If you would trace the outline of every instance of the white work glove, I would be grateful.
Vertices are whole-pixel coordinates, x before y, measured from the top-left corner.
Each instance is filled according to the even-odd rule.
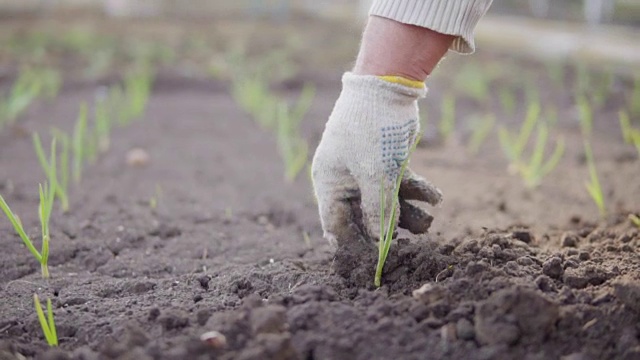
[[[360,235],[375,241],[380,236],[380,188],[383,183],[387,200],[385,212],[388,221],[393,191],[400,168],[419,132],[419,126],[417,100],[426,94],[425,84],[398,77],[382,77],[345,73],[342,78],[343,88],[325,128],[321,141],[314,156],[312,167],[313,184],[318,203],[324,236],[334,246]],[[407,168],[400,189],[400,214],[392,221],[414,233],[425,233],[433,218],[423,210],[407,202],[411,200],[423,201],[435,206],[441,202],[442,194],[437,188]]]

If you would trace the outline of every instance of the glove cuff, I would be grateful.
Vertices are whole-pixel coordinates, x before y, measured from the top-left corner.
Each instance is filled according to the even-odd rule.
[[[346,72],[342,78],[343,88],[350,88],[365,96],[374,96],[371,98],[376,98],[380,96],[387,97],[390,101],[410,104],[418,99],[426,96],[427,89],[424,83],[413,81],[397,76],[358,75],[351,72]]]

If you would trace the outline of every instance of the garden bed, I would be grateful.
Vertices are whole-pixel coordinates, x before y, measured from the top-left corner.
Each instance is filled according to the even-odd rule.
[[[589,178],[578,119],[570,90],[553,88],[551,81],[537,79],[542,107],[558,109],[552,135],[563,137],[567,147],[560,163],[536,189],[527,189],[518,176],[510,175],[496,135],[492,132],[474,156],[466,148],[475,114],[495,112],[498,124],[514,127],[526,114],[525,96],[518,91],[517,108],[511,116],[496,111],[497,96],[490,96],[489,107],[461,94],[455,106],[459,120],[453,137],[443,141],[434,130],[444,95],[453,90],[449,76],[463,63],[459,57],[438,70],[442,75],[431,82],[429,95],[422,105],[428,121],[425,139],[414,155],[410,166],[442,189],[445,203],[431,211],[435,219],[429,235],[417,236],[401,233],[390,251],[380,289],[373,288],[376,254],[370,247],[333,250],[323,238],[312,192],[305,171],[293,182],[287,182],[274,137],[237,106],[225,83],[215,80],[188,80],[168,71],[157,75],[144,119],[113,131],[110,149],[86,169],[81,183],[70,191],[70,213],[53,212],[49,282],[40,278],[39,267],[5,219],[0,220],[0,353],[3,358],[78,359],[425,359],[558,359],[639,358],[640,263],[637,252],[640,230],[627,219],[629,212],[639,212],[640,168],[636,151],[622,141],[616,113],[625,104],[629,82],[616,81],[604,105],[594,111],[593,147],[608,206],[608,217],[601,219],[583,184]],[[37,101],[17,124],[0,131],[0,191],[30,234],[38,234],[37,187],[44,177],[33,150],[29,132],[47,133],[52,125],[71,131],[81,102],[93,100],[98,83],[88,81],[64,87],[55,101]],[[314,150],[340,88],[339,71],[303,78],[316,84],[316,96],[300,130]],[[33,307],[33,293],[52,298],[60,347],[48,350]],[[535,73],[545,66],[485,53],[473,59],[483,70],[496,63]],[[294,96],[302,90],[302,81],[291,81],[275,88],[283,96]],[[129,151],[142,148],[150,157],[141,167],[126,162]],[[224,335],[225,342],[203,342],[200,337],[211,330]],[[489,94],[497,94],[500,80],[495,80]],[[563,80],[574,81],[568,72]]]

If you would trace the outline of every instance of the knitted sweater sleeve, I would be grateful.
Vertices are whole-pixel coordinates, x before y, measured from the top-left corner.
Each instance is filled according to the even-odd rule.
[[[490,7],[492,0],[374,0],[370,11],[370,15],[388,18],[402,23],[415,25],[433,30],[440,33],[457,36],[450,49],[467,55],[475,50],[474,37],[474,30],[477,23]]]

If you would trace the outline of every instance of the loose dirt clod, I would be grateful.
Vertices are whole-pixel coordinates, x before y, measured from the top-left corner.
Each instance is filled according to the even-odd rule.
[[[562,234],[561,239],[561,243],[562,247],[575,247],[577,246],[579,241],[579,237],[575,234],[570,232],[566,232]]]
[[[286,310],[284,307],[277,305],[271,305],[254,309],[251,313],[251,325],[252,329],[255,334],[268,333],[280,333],[285,331],[288,327],[286,320]]]
[[[467,318],[462,318],[457,321],[456,325],[456,329],[457,335],[460,339],[467,340],[473,340],[475,337],[475,333],[474,326]]]
[[[615,292],[615,296],[628,307],[636,312],[640,313],[640,281],[629,279],[623,279],[615,282],[614,285]]]
[[[512,345],[520,341],[525,343],[539,341],[547,337],[552,330],[555,323],[559,316],[559,308],[556,304],[534,290],[523,288],[513,288],[500,291],[481,303],[478,308],[474,319],[476,338],[481,344],[490,345],[503,344]]]
[[[558,278],[562,276],[564,272],[562,261],[559,257],[552,257],[543,264],[543,273],[548,276],[552,278]]]

